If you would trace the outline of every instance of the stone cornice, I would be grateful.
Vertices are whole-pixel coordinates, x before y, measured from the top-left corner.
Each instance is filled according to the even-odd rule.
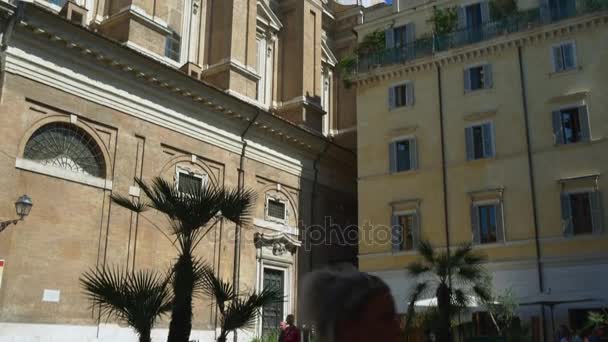
[[[493,55],[518,46],[531,46],[548,39],[586,30],[596,27],[608,25],[608,13],[602,12],[575,18],[566,21],[534,28],[526,31],[509,34],[486,41],[450,50],[404,63],[381,67],[365,73],[361,73],[355,76],[352,81],[358,86],[368,86],[395,78],[400,78],[408,74],[432,70],[437,66],[444,66],[449,64],[466,62],[471,60]]]
[[[203,106],[208,110],[222,115],[228,119],[247,125],[258,116],[252,126],[266,138],[289,144],[304,155],[313,157],[321,151],[329,141],[321,135],[298,126],[284,119],[245,102],[207,84],[189,77],[178,70],[161,64],[151,58],[82,27],[76,25],[42,8],[26,4],[26,16],[18,25],[18,29],[32,32],[35,36],[53,43],[60,47],[73,51],[92,62],[107,68],[118,70],[127,75],[133,76],[139,81],[161,89],[170,94],[190,100],[197,105]],[[354,152],[336,145],[332,150],[331,157],[341,161],[354,160]]]

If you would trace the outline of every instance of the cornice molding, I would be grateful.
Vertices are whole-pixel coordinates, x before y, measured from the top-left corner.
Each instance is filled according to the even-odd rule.
[[[409,74],[428,71],[437,67],[457,63],[463,63],[467,61],[497,54],[507,49],[515,48],[519,46],[532,46],[549,39],[587,30],[598,27],[608,25],[608,16],[607,12],[603,12],[571,19],[563,22],[537,27],[528,31],[509,34],[495,38],[491,40],[453,49],[430,56],[411,61],[407,61],[403,64],[397,64],[378,68],[368,72],[359,74],[353,78],[353,82],[358,86],[362,87],[369,86],[395,78],[402,78]]]

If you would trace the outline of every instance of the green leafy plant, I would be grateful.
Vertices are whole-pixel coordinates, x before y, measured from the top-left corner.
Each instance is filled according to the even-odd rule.
[[[276,329],[278,330],[273,330],[259,337],[255,337],[255,338],[250,341],[252,342],[277,342],[279,339],[280,334],[280,330]]]
[[[377,30],[365,36],[361,42],[359,43],[355,49],[355,54],[359,56],[366,54],[374,53],[379,52],[385,49],[386,44],[385,39],[385,32],[383,31]]]
[[[456,8],[442,8],[444,9],[437,8],[433,8],[433,14],[430,20],[433,24],[435,34],[445,34],[453,32],[457,26],[457,13]]]
[[[230,282],[224,281],[216,276],[211,268],[204,267],[197,270],[196,275],[197,281],[203,294],[213,299],[220,316],[220,333],[217,339],[218,342],[225,342],[228,334],[238,329],[253,327],[254,323],[262,308],[267,305],[283,301],[284,299],[277,290],[270,288],[266,288],[258,293],[253,292],[241,295],[236,292],[234,287]]]
[[[100,310],[100,315],[108,318],[113,317],[129,325],[137,332],[140,342],[151,342],[151,330],[154,326],[157,319],[170,311],[173,298],[169,287],[170,275],[161,275],[153,271],[143,270],[131,272],[117,268],[102,268],[88,271],[81,276],[80,281],[86,295],[92,304],[92,308]]]
[[[490,9],[490,13],[492,20],[503,20],[507,18],[511,17],[517,14],[518,9],[517,0],[493,0],[489,2]]]
[[[491,291],[487,284],[487,273],[481,264],[487,258],[479,254],[474,253],[470,244],[461,246],[451,251],[437,253],[428,241],[421,241],[418,246],[418,251],[422,257],[421,261],[413,262],[407,266],[409,274],[418,280],[410,296],[407,316],[406,327],[411,327],[411,322],[415,317],[415,303],[424,296],[435,295],[437,302],[437,337],[439,341],[449,341],[451,321],[451,317],[460,308],[466,307],[471,294],[484,301],[491,300]],[[458,284],[458,287],[452,287],[452,284]]]
[[[233,190],[209,185],[202,187],[193,185],[179,191],[174,184],[156,176],[150,184],[140,179],[136,179],[137,184],[146,196],[148,200],[136,199],[119,195],[112,195],[113,202],[134,212],[142,214],[143,218],[147,219],[143,213],[150,209],[162,214],[168,219],[168,234],[153,222],[149,220],[155,228],[162,232],[176,248],[178,255],[172,269],[172,285],[174,297],[171,310],[171,321],[169,327],[168,342],[188,342],[192,326],[192,303],[194,297],[204,292],[199,286],[204,279],[200,277],[210,269],[205,262],[196,257],[194,251],[206,235],[222,217],[239,225],[247,222],[254,196],[252,192],[238,189]],[[240,303],[237,299],[234,303]]]
[[[604,327],[608,326],[608,311],[606,310],[601,311],[603,312],[589,312],[586,327],[592,329],[600,327]]]

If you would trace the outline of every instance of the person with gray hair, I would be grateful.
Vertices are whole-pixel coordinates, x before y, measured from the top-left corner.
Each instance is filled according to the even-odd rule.
[[[313,324],[315,335],[315,342],[367,342],[371,341],[388,342],[397,342],[399,335],[399,327],[396,314],[394,301],[388,286],[378,277],[352,269],[348,270],[333,270],[327,269],[310,273],[303,281],[303,294],[300,300],[303,310],[303,316],[304,320]]]

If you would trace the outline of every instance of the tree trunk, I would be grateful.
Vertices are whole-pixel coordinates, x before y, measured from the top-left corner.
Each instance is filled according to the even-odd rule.
[[[173,282],[174,298],[168,337],[168,342],[189,342],[189,339],[192,326],[192,296],[194,285],[193,262],[191,254],[185,254],[179,256],[178,260],[174,266],[174,278]]]
[[[151,342],[151,337],[149,329],[148,331],[144,333],[140,333],[139,336],[139,342]]]
[[[439,316],[439,328],[437,333],[438,341],[451,341],[450,336],[450,305],[451,307],[450,298],[450,289],[447,284],[441,283],[437,289],[436,296],[437,296],[437,300]]]
[[[218,338],[217,337],[217,342],[226,342],[227,338],[227,332],[226,332],[222,330]]]

